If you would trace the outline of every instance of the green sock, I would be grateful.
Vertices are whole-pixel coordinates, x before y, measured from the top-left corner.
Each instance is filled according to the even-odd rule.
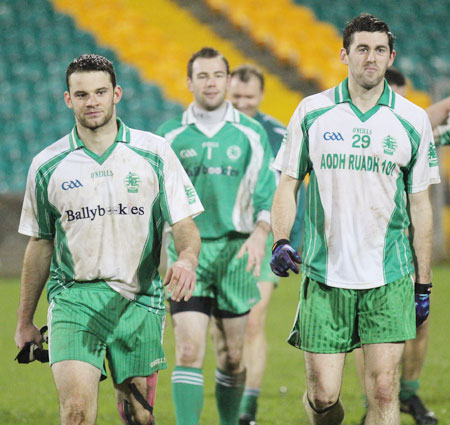
[[[244,414],[248,416],[252,419],[256,419],[257,405],[258,397],[260,393],[260,390],[255,388],[245,388],[242,398],[240,406],[240,417]]]
[[[204,389],[202,370],[197,368],[176,366],[172,374],[172,394],[175,407],[176,421],[177,425],[198,425],[203,405],[203,387]]]
[[[410,381],[406,381],[402,379],[400,381],[400,392],[399,397],[401,401],[405,401],[412,397],[412,396],[416,394],[419,388],[419,381],[418,379]]]
[[[245,370],[241,373],[230,375],[216,368],[216,385],[215,392],[220,421],[220,425],[238,425],[239,415],[239,409],[242,396],[244,390],[246,373]]]

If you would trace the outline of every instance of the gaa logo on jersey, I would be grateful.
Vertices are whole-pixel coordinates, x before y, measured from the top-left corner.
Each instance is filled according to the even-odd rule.
[[[139,189],[140,182],[140,178],[137,174],[130,172],[126,175],[125,180],[125,184],[129,193],[137,193]]]
[[[240,147],[236,145],[232,145],[234,146],[230,146],[227,150],[226,153],[229,159],[234,161],[238,159],[241,156],[242,152]]]
[[[180,157],[184,159],[187,158],[191,158],[197,156],[197,152],[192,148],[188,149],[185,149],[180,151]]]
[[[323,139],[329,141],[344,141],[344,139],[341,133],[339,132],[325,132],[323,135]]]
[[[83,185],[77,178],[76,180],[72,180],[63,182],[61,186],[63,190],[67,190],[72,189],[83,187]]]

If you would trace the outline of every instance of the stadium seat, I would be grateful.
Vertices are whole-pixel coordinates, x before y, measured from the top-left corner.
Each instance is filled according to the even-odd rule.
[[[293,0],[297,5],[309,7],[321,20],[330,22],[341,31],[347,21],[359,13],[364,12],[371,13],[388,22],[392,31],[396,37],[396,48],[398,56],[397,64],[411,79],[415,88],[429,92],[434,81],[441,76],[448,78],[448,70],[450,66],[450,39],[448,27],[450,20],[450,9],[446,0],[435,0],[431,8],[429,3],[418,0],[408,0],[401,3],[401,7],[392,7],[392,2],[380,2],[376,0],[354,0],[350,2],[336,2],[332,0],[323,0],[319,2],[312,0]],[[415,97],[426,100],[423,106],[430,104],[430,99],[423,94],[418,93]],[[436,57],[441,60],[440,68],[433,67]],[[415,65],[404,69],[403,64],[409,62]],[[413,72],[412,67],[420,68],[420,72]],[[449,65],[442,65],[443,61]],[[439,70],[444,69],[444,74]]]
[[[0,22],[2,29],[2,41],[0,45],[0,79],[2,83],[0,94],[0,121],[7,137],[0,145],[0,193],[24,191],[25,186],[26,170],[35,154],[70,131],[74,124],[73,113],[64,105],[63,94],[66,89],[65,80],[66,65],[74,58],[84,53],[97,53],[105,55],[116,63],[117,73],[121,83],[130,90],[131,98],[120,105],[119,110],[120,115],[126,122],[134,120],[140,128],[155,130],[166,117],[166,110],[181,110],[181,107],[164,99],[159,88],[143,81],[139,73],[130,66],[120,62],[113,51],[97,43],[93,35],[76,28],[73,18],[56,11],[49,0],[16,0],[7,2],[1,5]],[[142,96],[155,98],[142,101]]]
[[[174,2],[165,0],[152,0],[151,2],[114,0],[97,2],[82,0],[74,2],[70,0],[54,0],[57,9],[73,16],[78,26],[95,33],[97,41],[114,48],[120,60],[139,68],[141,77],[157,82],[163,89],[164,96],[186,105],[191,101],[192,97],[186,87],[186,65],[192,53],[205,45],[212,45],[225,54],[232,67],[243,62],[252,62],[230,43],[217,35],[211,28],[196,19],[188,12]],[[264,100],[263,106],[266,111],[283,121],[287,121],[301,98],[300,94],[290,90],[276,77],[266,72],[267,85],[271,88]],[[120,15],[120,37],[111,33],[110,22],[117,22]],[[97,15],[97,21],[90,19],[86,14]],[[283,98],[283,103],[280,108],[275,99]],[[102,10],[94,12],[93,8]]]

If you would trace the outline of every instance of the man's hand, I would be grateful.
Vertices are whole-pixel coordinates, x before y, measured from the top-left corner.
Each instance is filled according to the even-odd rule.
[[[193,261],[186,256],[183,258],[179,257],[178,259],[168,270],[164,280],[164,286],[168,285],[168,289],[171,294],[171,300],[179,302],[184,298],[184,302],[190,299],[195,288],[196,278],[195,269],[196,271],[197,261]]]
[[[421,284],[415,283],[415,298],[416,320],[416,327],[418,327],[428,318],[430,310],[430,297],[432,284]]]
[[[260,274],[261,263],[265,255],[265,249],[267,237],[270,230],[270,225],[264,222],[258,222],[253,232],[252,233],[242,246],[238,253],[237,258],[239,259],[244,256],[247,251],[248,255],[248,259],[246,271],[250,273],[253,268],[253,275],[258,278]]]
[[[30,340],[26,341],[23,345],[14,360],[16,360],[21,364],[26,364],[37,360],[43,363],[49,362],[49,357],[48,350],[42,348],[42,342],[48,343],[48,336],[47,334],[48,328],[46,325],[41,328],[39,332],[40,336],[40,341],[38,342]],[[29,330],[34,333],[35,326],[32,324]],[[17,336],[17,331],[16,330],[16,340],[21,338]]]
[[[20,349],[22,349],[26,343],[32,342],[39,346],[39,348],[42,348],[43,337],[39,329],[32,323],[25,325],[18,324],[16,329],[15,336],[15,340],[16,346]]]
[[[272,250],[272,258],[270,264],[272,271],[277,275],[281,277],[288,277],[289,275],[288,270],[292,270],[294,273],[299,274],[299,268],[295,263],[301,264],[301,257],[290,244],[290,242],[286,239],[282,239],[274,243]]]

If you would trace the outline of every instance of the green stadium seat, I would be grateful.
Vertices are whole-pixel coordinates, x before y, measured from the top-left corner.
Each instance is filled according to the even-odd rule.
[[[396,48],[398,56],[397,64],[411,79],[415,87],[423,90],[430,91],[433,82],[439,78],[448,78],[448,69],[450,65],[450,36],[449,32],[450,8],[447,0],[434,0],[432,6],[428,3],[421,0],[406,0],[397,6],[390,2],[381,2],[377,0],[354,0],[350,2],[337,2],[333,0],[293,0],[295,3],[309,7],[314,11],[318,18],[332,23],[341,31],[347,21],[362,12],[372,13],[387,22],[396,37]],[[434,67],[437,58],[440,62],[439,67]],[[404,69],[402,63],[407,64]],[[443,65],[444,61],[449,65]]]
[[[143,81],[135,69],[119,61],[115,53],[106,47],[98,44],[92,34],[77,29],[71,17],[56,12],[49,0],[9,0],[1,5],[0,26],[2,33],[2,40],[0,44],[0,79],[2,86],[0,93],[0,119],[3,131],[8,136],[0,145],[0,193],[9,192],[22,192],[25,187],[27,169],[34,155],[69,132],[74,124],[73,114],[66,106],[63,99],[66,66],[74,58],[85,53],[96,53],[106,56],[115,63],[118,80],[125,88],[124,100],[118,106],[119,115],[131,126],[154,131],[167,117],[167,110],[171,115],[182,110],[181,106],[165,100],[159,88]]]

